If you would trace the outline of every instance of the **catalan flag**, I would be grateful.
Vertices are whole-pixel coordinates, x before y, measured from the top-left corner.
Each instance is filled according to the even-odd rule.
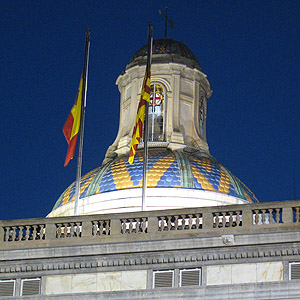
[[[136,119],[131,141],[130,150],[128,161],[131,165],[133,163],[136,152],[138,145],[140,142],[143,135],[143,129],[145,116],[146,106],[146,102],[150,103],[150,86],[151,72],[150,67],[148,73],[146,68],[146,71],[142,89],[140,101],[138,106]]]
[[[72,108],[63,128],[63,132],[69,146],[68,147],[67,153],[65,161],[64,166],[67,166],[69,162],[73,157],[75,152],[78,135],[80,127],[82,108],[82,97],[83,81],[83,77],[81,77],[77,97],[74,105]]]
[[[152,36],[152,23],[150,23],[148,33],[148,45],[147,62],[145,74],[141,94],[140,101],[138,106],[135,124],[133,131],[130,147],[130,151],[128,161],[131,165],[133,163],[137,148],[143,136],[144,123],[145,119],[145,113],[147,113],[146,109],[148,109],[148,104],[150,101],[150,95],[151,87],[150,89],[151,79],[151,73],[152,51],[152,45],[153,41]],[[144,142],[145,146],[144,153],[147,153],[147,141]],[[146,120],[146,124],[148,124],[148,120]],[[144,127],[147,128],[148,125]]]

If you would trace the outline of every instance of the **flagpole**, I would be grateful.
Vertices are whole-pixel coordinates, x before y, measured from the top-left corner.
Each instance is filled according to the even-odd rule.
[[[145,114],[144,135],[144,148],[143,169],[143,175],[142,196],[142,211],[145,211],[146,194],[147,184],[147,171],[148,151],[148,141],[149,137],[148,122],[148,114],[149,104],[147,100],[146,103]],[[152,34],[153,36],[153,29],[151,21],[149,24],[148,35],[148,48],[147,65],[146,67],[147,77],[150,71],[150,68],[152,60],[152,49],[153,39]]]
[[[74,215],[77,216],[78,214],[79,199],[80,193],[81,168],[82,166],[82,152],[83,146],[84,128],[85,111],[86,103],[87,87],[88,67],[89,58],[90,40],[90,29],[88,28],[86,32],[85,49],[84,69],[83,70],[83,79],[82,98],[83,100],[81,104],[82,105],[81,110],[80,126],[79,135],[80,133],[79,140],[79,148],[78,152],[77,169],[76,183],[75,194],[75,198]]]

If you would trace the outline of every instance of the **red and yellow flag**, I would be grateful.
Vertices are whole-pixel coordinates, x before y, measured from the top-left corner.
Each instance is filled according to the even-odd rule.
[[[131,165],[133,163],[136,152],[138,145],[140,142],[143,135],[143,128],[145,116],[146,105],[146,101],[150,103],[150,84],[151,74],[151,70],[149,67],[149,72],[147,72],[148,68],[147,67],[146,71],[142,89],[140,101],[138,106],[136,119],[135,124],[133,131],[130,147],[130,151],[128,161]]]
[[[73,158],[75,151],[77,140],[78,135],[80,127],[81,118],[82,102],[82,100],[83,78],[81,76],[77,97],[74,105],[72,108],[63,128],[63,132],[67,141],[68,145],[68,149],[65,161],[64,166],[67,166],[70,160]]]

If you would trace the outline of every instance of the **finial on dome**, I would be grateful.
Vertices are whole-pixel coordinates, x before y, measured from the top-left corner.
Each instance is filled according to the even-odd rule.
[[[167,13],[168,6],[167,8],[166,6],[166,14],[164,15],[161,10],[159,10],[159,14],[164,16],[165,18],[165,38],[167,38],[167,25],[169,21],[171,27],[173,28],[174,27],[174,23],[173,20],[169,19]]]

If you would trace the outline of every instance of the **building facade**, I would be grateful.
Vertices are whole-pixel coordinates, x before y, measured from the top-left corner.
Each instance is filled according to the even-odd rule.
[[[128,162],[129,146],[145,70],[147,46],[143,47],[134,54],[125,70],[116,80],[120,93],[120,126],[115,142],[109,147],[102,165],[82,177],[80,191],[79,216],[74,216],[74,200],[75,184],[70,185],[63,193],[46,218],[5,221],[0,221],[0,299],[217,299],[259,299],[263,300],[280,299],[300,300],[300,201],[290,201],[259,203],[250,189],[210,154],[206,138],[206,112],[207,102],[212,93],[209,83],[196,57],[183,43],[170,39],[159,39],[154,41],[149,118],[149,157],[147,173],[147,193],[145,210],[141,211],[141,197],[143,165],[143,143],[141,143],[132,166]]]

